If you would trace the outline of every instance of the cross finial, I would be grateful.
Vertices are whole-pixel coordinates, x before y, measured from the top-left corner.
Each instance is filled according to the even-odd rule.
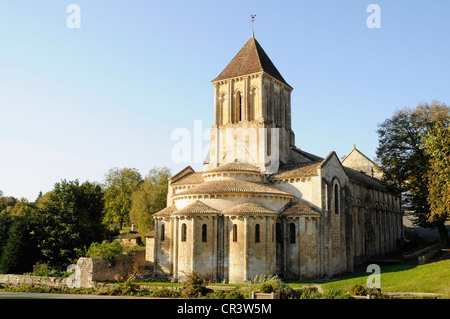
[[[256,14],[252,14],[251,17],[251,21],[250,21],[252,24],[252,38],[254,38],[254,25]]]

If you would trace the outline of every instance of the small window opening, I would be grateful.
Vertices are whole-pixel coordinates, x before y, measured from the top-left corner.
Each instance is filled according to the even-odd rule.
[[[259,243],[260,241],[260,226],[261,225],[257,224],[255,226],[255,243]]]

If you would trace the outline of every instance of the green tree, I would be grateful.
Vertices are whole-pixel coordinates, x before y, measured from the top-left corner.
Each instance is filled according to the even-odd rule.
[[[121,169],[117,168],[112,168],[105,176],[105,181],[104,185],[105,193],[105,214],[104,221],[107,223],[119,223],[121,230],[123,225],[129,223],[129,216],[132,204],[132,195],[139,187],[142,182],[142,177],[138,170],[130,168],[125,168]]]
[[[13,220],[12,221],[12,216],[4,211],[0,213],[0,261],[3,250],[3,246],[4,247],[9,237],[9,231],[11,227]]]
[[[444,223],[450,218],[450,127],[446,124],[438,122],[433,130],[430,131],[425,139],[424,143],[427,154],[430,156],[430,169],[428,173],[428,187],[429,193],[428,200],[430,207],[430,213],[427,220],[431,223],[437,223],[437,227],[444,247],[450,247],[450,241],[449,235]]]
[[[406,108],[395,113],[392,118],[386,120],[378,126],[379,144],[376,153],[383,176],[383,180],[388,189],[393,192],[407,194],[406,199],[403,204],[404,207],[414,211],[414,224],[424,227],[440,227],[440,222],[430,222],[428,217],[430,213],[430,206],[428,202],[428,173],[430,169],[430,159],[424,148],[424,139],[437,122],[445,123],[450,121],[450,110],[445,104],[434,101],[430,104],[421,104],[415,109]]]
[[[36,222],[35,218],[36,210],[32,204],[25,203],[21,203],[20,206],[28,206],[23,209],[20,215],[9,215],[8,219],[4,213],[2,217],[0,223],[4,222],[8,224],[7,236],[5,236],[5,228],[0,231],[1,235],[5,240],[4,245],[2,246],[0,258],[0,273],[10,273],[21,274],[31,270],[33,265],[41,258],[41,255],[37,245],[35,229],[36,229]]]
[[[133,193],[132,200],[132,204],[130,214],[130,221],[136,225],[139,233],[144,234],[154,229],[154,222],[152,216],[155,213],[165,208],[167,203],[168,183],[168,179],[171,175],[171,171],[166,167],[161,168],[153,168],[145,178],[143,182],[137,190]]]
[[[52,191],[50,191],[38,197],[35,202],[36,206],[41,209],[42,208],[46,205],[45,204],[49,199],[52,193]]]
[[[0,212],[4,211],[8,209],[12,209],[14,207],[18,200],[16,198],[12,197],[3,197],[1,193],[0,196]]]
[[[33,203],[29,203],[27,199],[23,198],[22,198],[18,200],[15,199],[12,201],[13,205],[8,206],[4,211],[8,214],[15,216],[19,216],[27,214],[35,211],[36,207]]]
[[[78,180],[72,181],[65,180],[55,184],[54,188],[49,194],[45,201],[42,202],[39,211],[39,223],[37,231],[39,232],[39,246],[45,259],[52,267],[61,268],[67,264],[69,260],[77,257],[74,249],[90,245],[93,242],[101,242],[105,236],[105,228],[102,222],[103,216],[104,202],[103,198],[104,194],[102,188],[98,185],[87,181],[81,184]]]

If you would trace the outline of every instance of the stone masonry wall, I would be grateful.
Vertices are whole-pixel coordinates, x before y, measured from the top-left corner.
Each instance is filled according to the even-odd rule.
[[[4,285],[19,286],[23,285],[30,286],[37,286],[54,287],[58,288],[67,287],[67,278],[48,277],[36,276],[22,275],[8,274],[4,274],[0,276],[0,285]]]
[[[106,260],[102,258],[79,258],[77,262],[76,279],[78,282],[74,281],[74,287],[90,288],[94,288],[99,281],[114,281],[116,275],[120,276],[126,279],[129,274],[138,270],[138,267],[145,265],[145,251],[137,251],[126,255],[120,256],[113,266]],[[22,286],[20,285],[51,287],[62,288],[67,287],[67,278],[50,277],[23,275],[5,274],[0,276],[0,285]]]
[[[145,251],[138,251],[130,253],[129,255],[123,255],[116,259],[112,265],[108,260],[101,258],[78,258],[77,265],[80,272],[80,287],[89,288],[94,287],[96,281],[114,281],[118,277],[127,278],[129,274],[136,272],[140,266],[145,266]]]

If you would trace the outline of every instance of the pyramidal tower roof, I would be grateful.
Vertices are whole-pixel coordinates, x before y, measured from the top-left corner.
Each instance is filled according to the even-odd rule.
[[[252,33],[252,36],[222,72],[212,81],[216,81],[263,71],[290,87],[270,59]]]

